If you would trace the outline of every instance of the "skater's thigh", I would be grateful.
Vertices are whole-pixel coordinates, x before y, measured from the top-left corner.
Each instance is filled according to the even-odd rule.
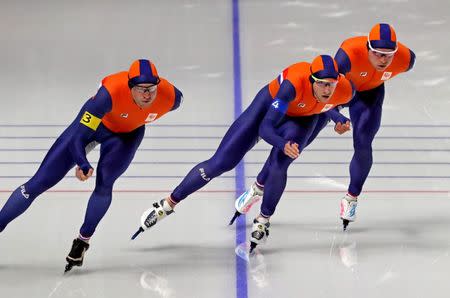
[[[60,181],[75,164],[74,160],[69,149],[69,140],[64,138],[58,138],[49,150],[36,173],[27,183],[27,190],[30,192],[42,192],[53,186]]]

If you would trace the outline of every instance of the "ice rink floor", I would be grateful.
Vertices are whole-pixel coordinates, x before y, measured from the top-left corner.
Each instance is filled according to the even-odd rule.
[[[73,119],[86,99],[93,95],[101,79],[108,74],[127,69],[133,59],[146,57],[154,61],[161,76],[174,83],[185,94],[182,108],[147,126],[146,136],[130,168],[116,183],[112,206],[94,234],[83,266],[63,275],[66,256],[82,222],[93,182],[79,183],[71,173],[50,191],[40,196],[26,213],[10,224],[0,236],[0,297],[274,297],[378,297],[450,297],[450,239],[447,234],[450,223],[450,134],[449,61],[445,56],[450,50],[450,44],[446,37],[450,31],[450,3],[446,1],[393,0],[365,1],[177,1],[50,1],[0,1],[0,82],[2,115],[0,121],[0,206],[4,204],[12,191],[32,176],[54,140]],[[237,114],[247,107],[257,92],[287,66],[298,61],[308,61],[320,54],[334,54],[343,40],[351,36],[365,34],[377,22],[389,22],[396,28],[398,39],[417,53],[415,69],[386,83],[382,125],[374,144],[374,165],[359,201],[357,221],[344,234],[338,215],[340,198],[345,194],[348,182],[348,164],[352,155],[351,135],[338,136],[328,127],[290,168],[287,189],[271,221],[270,237],[250,258],[242,252],[246,247],[237,240],[242,232],[248,237],[257,208],[251,210],[243,227],[228,226],[236,196],[252,183],[268,154],[269,146],[262,141],[247,154],[240,170],[227,172],[181,203],[174,214],[133,241],[128,240],[138,226],[141,213],[155,201],[167,196],[195,164],[210,157]],[[88,157],[95,166],[99,150],[94,150]]]

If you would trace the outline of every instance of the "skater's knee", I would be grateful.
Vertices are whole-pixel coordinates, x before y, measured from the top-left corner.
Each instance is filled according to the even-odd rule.
[[[98,173],[96,180],[96,184],[95,187],[94,192],[100,195],[107,195],[112,194],[112,192],[113,186],[116,180],[116,178],[106,175],[103,173]]]
[[[285,175],[289,166],[295,160],[290,157],[280,150],[276,157],[272,162],[270,168],[270,172],[277,172],[278,175]]]
[[[208,173],[207,173],[209,177],[213,178],[218,176],[233,169],[236,165],[237,164],[227,158],[213,158],[209,160],[207,164],[204,168]]]
[[[18,189],[23,197],[28,200],[31,201],[32,201],[43,192],[47,189],[46,188],[42,186],[38,186],[38,187],[31,185],[33,184],[26,183],[18,187]]]
[[[373,151],[371,146],[355,146],[354,149],[354,153],[355,155],[365,159],[368,158],[370,158],[372,155],[372,151]]]
[[[94,193],[100,195],[98,196],[104,198],[107,197],[111,197],[112,193],[112,185],[104,184],[97,184],[94,190]]]
[[[356,129],[354,132],[354,144],[360,146],[371,146],[372,143],[375,138],[378,131],[378,128],[359,128],[361,129]]]
[[[359,138],[354,140],[353,145],[355,152],[357,151],[360,152],[372,152],[372,143],[373,139],[371,138]]]

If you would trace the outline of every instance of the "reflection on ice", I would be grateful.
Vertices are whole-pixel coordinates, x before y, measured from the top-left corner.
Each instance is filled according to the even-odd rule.
[[[237,256],[248,262],[248,270],[249,276],[255,283],[258,288],[264,288],[269,286],[269,282],[267,269],[267,265],[265,259],[263,255],[257,247],[251,255],[249,255],[250,243],[246,242],[247,243],[242,243],[235,248],[235,252]]]
[[[153,273],[153,272],[146,271],[141,274],[140,280],[140,284],[143,289],[147,290],[152,291],[159,295],[159,297],[165,298],[174,297],[174,293],[175,291],[171,288],[170,288],[168,280]]]

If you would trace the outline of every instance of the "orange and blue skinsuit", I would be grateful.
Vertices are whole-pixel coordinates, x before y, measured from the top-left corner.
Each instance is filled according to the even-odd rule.
[[[407,72],[414,66],[415,54],[404,45],[396,41],[395,31],[387,24],[376,24],[368,36],[350,38],[344,41],[336,54],[335,59],[339,67],[339,71],[355,85],[356,93],[349,105],[350,118],[352,123],[354,152],[350,165],[350,181],[348,193],[356,198],[361,192],[373,162],[372,153],[372,143],[380,127],[385,90],[384,83],[400,73]],[[396,50],[390,65],[384,71],[377,71],[369,61],[369,50],[368,38],[370,38],[372,48],[378,48]]]
[[[181,92],[164,78],[158,78],[154,64],[144,59],[135,61],[129,71],[125,71],[110,75],[104,78],[95,96],[87,100],[74,120],[58,138],[48,152],[35,175],[28,181],[19,187],[13,192],[0,212],[0,231],[4,230],[8,223],[21,214],[29,207],[36,197],[59,182],[74,165],[78,165],[85,174],[92,168],[86,157],[87,148],[93,148],[96,144],[100,144],[100,156],[96,170],[96,178],[95,188],[89,200],[84,222],[80,230],[80,237],[87,240],[94,232],[98,224],[109,208],[112,198],[113,183],[123,174],[130,164],[144,136],[145,124],[152,122],[180,105],[182,98]],[[158,83],[156,97],[148,108],[142,109],[135,103],[131,94],[129,83],[133,77],[129,77],[132,69],[141,66],[140,74],[136,74],[135,81],[152,82]]]
[[[333,74],[339,82],[333,95],[327,103],[318,102],[313,95],[311,76],[312,64],[303,62],[292,65],[287,68],[275,79],[261,89],[249,106],[234,122],[227,131],[215,153],[211,158],[195,165],[173,192],[170,197],[175,204],[179,202],[208,183],[214,178],[232,169],[242,160],[244,156],[258,141],[261,137],[274,146],[262,173],[267,181],[267,187],[263,204],[266,213],[273,213],[285,187],[287,168],[293,160],[282,152],[287,141],[297,142],[301,151],[305,147],[314,139],[313,133],[316,129],[320,131],[318,119],[319,114],[326,113],[331,117],[339,114],[332,108],[349,102],[353,95],[354,91],[351,84],[345,77],[338,74],[337,66],[330,56],[318,56],[317,60],[325,59],[325,67],[333,69]],[[323,62],[316,62],[323,68]]]

